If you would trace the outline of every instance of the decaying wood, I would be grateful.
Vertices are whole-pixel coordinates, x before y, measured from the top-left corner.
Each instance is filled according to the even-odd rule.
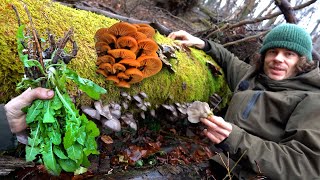
[[[16,169],[21,168],[30,167],[34,167],[35,165],[35,163],[31,162],[26,162],[25,159],[21,159],[10,156],[0,156],[0,176],[3,176],[8,175],[8,174]]]

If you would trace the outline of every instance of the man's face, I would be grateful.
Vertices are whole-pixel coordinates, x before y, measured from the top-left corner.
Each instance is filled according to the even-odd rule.
[[[300,58],[298,54],[293,51],[287,50],[289,49],[279,48],[273,48],[275,49],[270,49],[266,52],[264,64],[264,73],[270,78],[274,80],[281,80],[296,76],[297,74],[297,70],[296,65],[298,62]]]

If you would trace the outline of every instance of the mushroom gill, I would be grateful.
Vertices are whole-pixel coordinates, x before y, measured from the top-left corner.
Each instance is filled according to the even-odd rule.
[[[138,45],[136,39],[132,38],[134,37],[127,36],[123,36],[123,37],[118,38],[116,42],[116,48],[123,49],[127,49],[133,51],[131,52],[136,52],[138,48]]]
[[[135,68],[130,68],[126,70],[125,73],[126,75],[130,77],[130,78],[128,83],[131,84],[142,81],[143,77],[143,73],[139,70]]]
[[[131,51],[126,49],[111,49],[113,50],[109,50],[108,53],[109,54],[113,56],[115,59],[116,57],[116,62],[118,62],[123,59],[136,59],[136,55]]]
[[[130,78],[130,77],[123,72],[120,72],[117,74],[117,78],[121,80],[122,79],[126,80]]]
[[[99,41],[101,42],[96,42],[95,45],[96,52],[98,55],[99,56],[106,54],[110,49],[111,51],[111,47],[105,42],[103,42]]]
[[[119,63],[124,65],[127,66],[135,67],[136,68],[140,66],[140,63],[135,59],[124,59],[120,61],[119,62]]]
[[[117,38],[113,35],[109,33],[105,32],[107,33],[102,34],[99,38],[98,41],[102,42],[106,42],[111,48],[112,49],[114,49],[116,45]]]
[[[138,50],[137,54],[139,54],[136,56],[140,56],[141,54],[150,55],[154,54],[158,50],[158,46],[156,42],[155,42],[151,39],[147,38],[149,39],[145,39],[138,41]]]
[[[108,28],[101,28],[97,30],[94,36],[95,42],[98,42],[100,40],[97,40],[101,38],[103,34],[108,32]]]
[[[114,64],[115,63],[115,59],[111,56],[109,55],[106,55],[98,57],[96,64],[97,65],[99,66],[101,63],[107,63]]]
[[[119,63],[114,63],[116,64],[113,64],[112,70],[112,74],[117,74],[119,72],[124,72],[126,70],[125,66]]]
[[[106,63],[102,63],[99,65],[99,69],[106,70],[104,71],[108,72],[112,73],[113,71],[113,67],[110,63],[104,62]]]
[[[141,56],[137,59],[140,63],[140,67],[139,68],[143,74],[143,78],[146,78],[156,74],[160,71],[162,67],[162,63],[160,59],[156,56]]]
[[[96,73],[103,75],[104,77],[108,77],[108,75],[106,71],[102,69],[98,69],[97,68]]]
[[[147,39],[147,36],[144,34],[140,32],[132,32],[134,33],[130,33],[126,36],[134,37],[133,38],[137,40],[135,41],[144,40],[142,39]]]
[[[133,32],[137,32],[137,28],[134,26],[126,22],[120,22],[115,24],[110,27],[109,27],[108,31],[111,35],[112,33],[117,38],[119,37],[128,35],[128,34]]]

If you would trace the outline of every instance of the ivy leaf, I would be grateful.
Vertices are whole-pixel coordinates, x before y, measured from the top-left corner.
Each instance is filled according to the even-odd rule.
[[[88,96],[95,100],[96,100],[100,99],[100,95],[103,94],[105,94],[107,91],[103,88],[91,81],[87,79],[83,78],[82,78],[75,72],[69,69],[67,69],[66,68],[65,73],[69,79],[73,80],[79,87],[79,89],[80,89],[85,92]]]

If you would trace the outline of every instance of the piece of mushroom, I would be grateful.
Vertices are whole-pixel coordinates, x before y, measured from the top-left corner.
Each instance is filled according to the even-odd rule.
[[[209,106],[206,102],[196,101],[195,101],[188,107],[187,111],[188,117],[188,121],[192,123],[196,123],[200,122],[200,118],[206,118],[211,115],[213,115],[212,111],[211,111]]]
[[[124,72],[126,69],[127,68],[123,65],[119,63],[115,63],[114,65],[113,63],[112,70],[112,74],[117,74],[119,72]]]
[[[143,76],[144,78],[149,77],[156,74],[160,71],[162,67],[162,63],[160,59],[158,57],[152,56],[142,56],[137,59],[140,63],[140,67],[139,68],[143,74]]]
[[[117,87],[130,88],[131,87],[129,83],[123,80],[120,80],[120,82],[115,84]]]
[[[104,42],[106,42],[110,47],[112,49],[116,48],[116,44],[117,38],[113,35],[109,33],[105,33],[100,36],[99,41]]]
[[[130,77],[130,81],[127,83],[132,84],[138,82],[139,82],[143,79],[143,75],[141,71],[135,68],[130,68],[126,70],[125,73],[127,75]]]
[[[108,73],[104,70],[102,69],[98,69],[95,71],[99,74],[103,75],[104,77],[108,77]]]
[[[126,80],[130,78],[130,77],[123,72],[119,72],[117,75],[117,78],[121,80]]]
[[[138,30],[136,31],[141,32],[147,36],[147,38],[153,38],[154,34],[155,36],[155,32],[154,28],[153,28],[150,26],[146,26],[144,27],[140,27],[136,29]]]
[[[137,68],[140,66],[139,60],[138,62],[136,59],[121,59],[123,60],[119,61],[119,63],[125,65],[125,66],[129,66]]]
[[[126,22],[120,22],[115,24],[110,27],[109,27],[108,31],[111,35],[112,34],[118,38],[118,37],[125,36],[133,32],[137,32],[137,28],[134,26]]]
[[[97,65],[99,66],[101,63],[107,63],[114,64],[115,62],[115,60],[112,56],[108,55],[105,55],[98,57],[96,64]]]
[[[96,43],[97,42],[98,42],[101,37],[103,34],[108,32],[108,28],[101,28],[97,30],[94,37]]]
[[[142,54],[150,55],[154,54],[158,50],[158,46],[156,42],[154,40],[147,38],[148,39],[139,40],[138,43],[138,49],[137,53],[138,55],[136,56],[140,56]]]
[[[94,119],[99,120],[101,119],[100,113],[95,109],[88,106],[81,106],[81,109],[85,114]]]
[[[108,72],[112,73],[113,71],[113,66],[109,63],[102,63],[99,65],[99,69],[102,69],[106,71],[106,72],[108,76]]]
[[[135,130],[137,130],[137,124],[133,117],[134,116],[130,113],[126,113],[125,115],[121,116],[121,119],[130,127]]]
[[[109,54],[116,59],[116,62],[118,62],[123,59],[136,59],[136,57],[135,53],[132,52],[132,51],[125,49],[111,49],[113,50],[109,50],[108,53]]]
[[[99,57],[102,53],[103,55],[106,54],[110,49],[111,51],[111,47],[105,42],[103,42],[99,41],[101,42],[96,42],[95,44],[95,48],[98,55]]]
[[[116,48],[122,49],[126,49],[130,50],[135,53],[137,51],[138,47],[137,41],[133,37],[127,36],[122,36],[124,37],[119,37],[116,42]]]
[[[110,75],[105,79],[108,80],[113,81],[114,83],[118,83],[121,81],[116,77],[118,76],[112,75],[110,77]]]

